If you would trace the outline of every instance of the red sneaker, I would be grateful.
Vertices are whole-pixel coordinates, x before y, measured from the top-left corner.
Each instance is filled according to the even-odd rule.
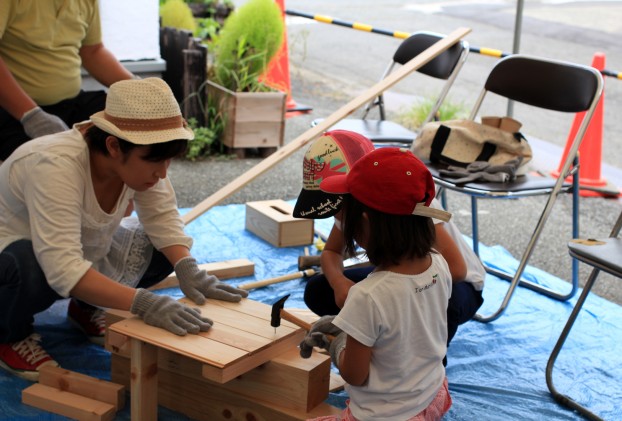
[[[17,342],[5,344],[0,344],[0,366],[12,373],[22,378],[32,381],[38,381],[39,375],[39,369],[45,365],[58,366],[58,363],[52,359],[40,345],[41,337],[39,334],[33,333],[24,340]]]
[[[82,305],[75,299],[71,299],[68,306],[68,317],[70,321],[86,334],[90,341],[99,345],[104,345],[105,331],[106,326],[105,319],[105,311],[99,308],[90,306]]]

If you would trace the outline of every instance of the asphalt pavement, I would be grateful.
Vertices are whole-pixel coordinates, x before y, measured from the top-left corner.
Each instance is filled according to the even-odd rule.
[[[298,104],[312,107],[312,113],[286,119],[285,144],[309,130],[312,120],[330,115],[376,83],[400,41],[396,38],[317,22],[308,18],[286,18],[292,98]],[[414,32],[420,30],[449,33],[460,26],[473,29],[466,39],[471,46],[491,48],[511,53],[515,44],[516,2],[507,0],[418,1],[330,0],[288,0],[285,8],[314,15],[318,14],[393,31]],[[589,65],[597,51],[606,54],[606,70],[622,73],[622,46],[619,42],[622,26],[622,1],[585,1],[533,0],[524,5],[519,52]],[[519,200],[482,200],[479,207],[480,239],[486,245],[501,245],[518,258],[526,245],[545,203],[546,198],[530,198]],[[176,160],[171,164],[170,175],[177,193],[179,206],[191,208],[259,163],[261,158],[251,157],[244,159],[209,160],[198,162]],[[558,199],[529,264],[569,281],[571,262],[566,245],[571,236],[571,197],[562,194]],[[556,169],[575,115],[559,113],[544,116],[526,110],[516,103],[513,116],[523,123],[523,132],[538,140],[533,169],[545,172]],[[224,204],[273,199],[295,199],[302,186],[302,159],[306,148],[302,148],[218,204]],[[622,118],[622,80],[606,76],[601,172],[603,177],[611,186],[622,188]],[[611,226],[622,208],[622,199],[597,196],[581,198],[580,232],[591,237],[607,236]],[[472,53],[451,90],[448,100],[470,108],[497,58]],[[413,74],[387,92],[386,101],[392,115],[422,97],[434,95],[439,88]],[[448,205],[456,223],[466,235],[470,235],[470,201],[464,196],[448,192]],[[622,289],[618,280],[602,274],[593,291],[611,301],[622,304]],[[507,103],[492,101],[492,107],[482,109],[482,115],[500,115],[506,112]],[[580,272],[582,285],[590,270],[582,265]]]

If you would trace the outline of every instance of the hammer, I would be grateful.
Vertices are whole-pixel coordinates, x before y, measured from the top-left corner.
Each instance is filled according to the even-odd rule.
[[[271,313],[271,326],[275,328],[275,334],[276,332],[276,328],[280,326],[281,320],[282,319],[286,320],[304,329],[308,332],[311,328],[311,324],[288,312],[284,308],[284,304],[287,299],[291,295],[287,294],[273,303]],[[331,335],[326,335],[330,340],[335,338]]]

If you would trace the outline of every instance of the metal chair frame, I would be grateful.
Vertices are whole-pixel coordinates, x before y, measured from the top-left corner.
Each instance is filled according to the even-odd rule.
[[[431,171],[445,206],[445,189],[467,194],[471,197],[472,227],[473,246],[475,253],[479,255],[479,238],[477,204],[478,198],[495,199],[506,199],[545,195],[549,197],[514,274],[508,274],[486,266],[487,272],[510,281],[510,286],[499,308],[490,315],[476,314],[476,320],[483,322],[490,322],[500,317],[507,307],[516,288],[519,284],[558,300],[564,301],[572,297],[578,289],[578,265],[573,260],[571,290],[567,293],[559,292],[521,278],[559,193],[571,191],[573,195],[572,228],[574,238],[578,236],[579,226],[579,196],[578,175],[579,165],[577,153],[602,92],[603,79],[598,71],[590,67],[566,62],[525,55],[512,55],[502,59],[493,67],[477,100],[473,107],[469,119],[474,120],[488,92],[538,108],[564,112],[585,112],[585,116],[569,148],[557,179],[526,174],[509,183],[479,183],[473,182],[458,186],[450,179],[446,179],[439,175],[439,166],[430,163]],[[569,177],[573,178],[572,184],[564,181]]]
[[[616,221],[608,239],[600,240],[604,244],[589,245],[590,251],[572,242],[568,243],[569,254],[576,260],[591,265],[593,269],[575,305],[549,358],[546,368],[546,380],[548,388],[556,401],[562,405],[577,411],[587,418],[593,420],[603,420],[585,407],[581,405],[571,398],[561,393],[555,388],[552,377],[555,362],[585,301],[591,290],[600,272],[603,271],[622,279],[622,240],[619,236],[622,225],[622,211]]]
[[[413,142],[417,134],[396,123],[386,119],[384,96],[381,94],[366,105],[363,115],[361,119],[344,119],[333,126],[331,130],[341,129],[354,131],[364,135],[375,143],[391,144],[395,143],[408,146]],[[437,79],[446,81],[441,91],[423,124],[433,120],[437,114],[450,89],[466,60],[469,53],[469,44],[463,40],[442,53],[416,71]],[[414,33],[400,44],[382,75],[381,80],[385,79],[395,69],[396,65],[404,65],[436,42],[445,36],[442,34],[424,31]],[[377,106],[380,120],[367,119],[368,114]],[[395,137],[386,135],[387,132],[400,133]],[[320,120],[313,120],[312,125],[316,125]]]

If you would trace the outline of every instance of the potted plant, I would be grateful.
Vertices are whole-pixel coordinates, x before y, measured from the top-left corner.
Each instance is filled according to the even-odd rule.
[[[232,12],[224,23],[219,34],[214,39],[212,43],[213,57],[209,66],[207,83],[208,101],[220,111],[218,115],[224,119],[223,125],[224,131],[221,138],[222,143],[230,148],[268,148],[275,149],[283,143],[286,94],[272,89],[261,82],[261,77],[265,72],[270,61],[279,50],[283,41],[284,25],[280,9],[273,0],[250,0]]]

